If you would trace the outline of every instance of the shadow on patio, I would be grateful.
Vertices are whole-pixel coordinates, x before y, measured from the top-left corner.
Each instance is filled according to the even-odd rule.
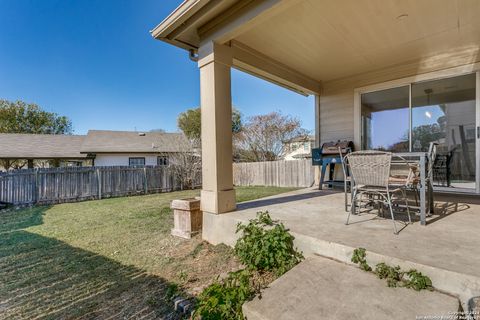
[[[35,208],[26,215],[14,217],[14,213],[5,214],[2,218],[0,228],[0,318],[6,319],[19,318],[140,318],[147,319],[152,318],[175,319],[180,317],[172,309],[172,304],[167,302],[167,292],[173,287],[170,283],[161,278],[146,274],[143,270],[130,266],[123,265],[111,259],[71,246],[66,243],[22,230],[24,228],[42,223],[42,214],[49,208]]]
[[[317,190],[307,193],[299,193],[287,195],[283,195],[275,196],[258,200],[250,201],[237,204],[237,210],[249,209],[262,207],[270,205],[279,204],[298,201],[316,198],[325,196],[330,194],[337,193],[337,191],[323,190]]]

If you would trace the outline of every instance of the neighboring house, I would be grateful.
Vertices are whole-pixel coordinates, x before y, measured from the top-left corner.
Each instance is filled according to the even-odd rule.
[[[294,160],[311,158],[311,150],[315,143],[315,137],[310,135],[303,135],[305,136],[300,136],[290,140],[289,142],[285,143],[284,150],[284,160]]]
[[[80,153],[80,149],[85,137],[81,135],[60,135],[38,134],[0,134],[0,170],[5,170],[4,165],[20,160],[23,165],[30,168],[37,167],[66,166],[74,166],[87,165],[91,162],[87,154]]]
[[[191,152],[191,145],[182,133],[139,132],[123,131],[90,130],[87,135],[48,135],[26,134],[0,134],[0,170],[5,170],[1,164],[11,164],[16,161],[26,167],[91,166],[146,166],[169,165],[171,155],[183,152]]]
[[[141,132],[122,131],[90,130],[87,135],[81,147],[80,152],[94,159],[94,166],[127,166],[146,165],[150,166],[161,165],[168,165],[171,155],[180,152],[186,152],[190,147],[186,138],[182,133]]]
[[[186,0],[151,31],[153,37],[186,50],[192,60],[197,61],[200,72],[200,88],[202,115],[202,144],[204,177],[201,195],[204,218],[203,235],[206,239],[215,235],[214,220],[218,214],[234,210],[236,206],[232,175],[232,138],[230,123],[231,111],[231,68],[235,68],[302,94],[315,96],[311,110],[303,110],[315,117],[315,139],[319,145],[327,141],[353,140],[356,150],[375,148],[391,150],[393,146],[408,151],[424,149],[427,142],[436,141],[442,144],[437,149],[452,153],[456,164],[455,181],[449,191],[456,192],[456,186],[463,186],[462,192],[480,194],[480,21],[480,1],[408,1],[386,0],[362,1],[317,1],[301,0],[247,1]],[[438,124],[441,135],[431,134],[425,130],[431,124]]]

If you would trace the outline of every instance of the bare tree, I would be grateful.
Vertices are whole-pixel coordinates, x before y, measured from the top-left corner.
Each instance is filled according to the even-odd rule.
[[[168,155],[169,168],[173,171],[174,176],[180,181],[182,189],[194,189],[201,180],[201,169],[202,165],[201,160],[201,154],[199,146],[199,141],[195,139],[188,140],[186,137],[184,141],[177,141],[179,149],[178,152],[172,153]]]
[[[27,162],[26,160],[18,159],[0,159],[0,172],[2,169],[7,171],[11,169],[20,169],[24,168],[27,164]]]
[[[271,113],[249,117],[244,125],[240,134],[236,148],[241,161],[272,161],[280,159],[283,155],[285,150],[285,144],[290,140],[298,136],[304,135],[308,133],[305,129],[301,128],[301,122],[296,118],[287,115],[283,115],[279,112],[271,112]]]

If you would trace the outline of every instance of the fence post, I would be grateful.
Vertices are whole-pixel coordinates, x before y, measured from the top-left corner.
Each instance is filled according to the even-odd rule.
[[[39,180],[38,173],[38,168],[36,168],[34,172],[35,172],[34,187],[34,191],[33,189],[34,195],[34,204],[37,204],[39,200],[40,187],[38,181]]]
[[[143,168],[144,174],[144,191],[146,195],[148,192],[148,188],[147,173],[146,167]]]
[[[98,199],[101,199],[102,197],[101,178],[101,174],[100,169],[97,168],[96,171],[97,175],[98,191]]]

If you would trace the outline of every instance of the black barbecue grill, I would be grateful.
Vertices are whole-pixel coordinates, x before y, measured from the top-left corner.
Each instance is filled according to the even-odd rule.
[[[346,141],[328,142],[323,144],[321,148],[316,148],[312,149],[312,165],[316,165],[321,166],[321,176],[319,186],[321,190],[324,184],[328,184],[330,188],[334,186],[344,186],[344,180],[334,180],[334,176],[335,164],[339,164],[341,165],[343,157],[348,153],[353,151],[354,145],[352,141],[348,141],[344,140]],[[325,176],[327,165],[329,168],[329,180],[325,180]]]

